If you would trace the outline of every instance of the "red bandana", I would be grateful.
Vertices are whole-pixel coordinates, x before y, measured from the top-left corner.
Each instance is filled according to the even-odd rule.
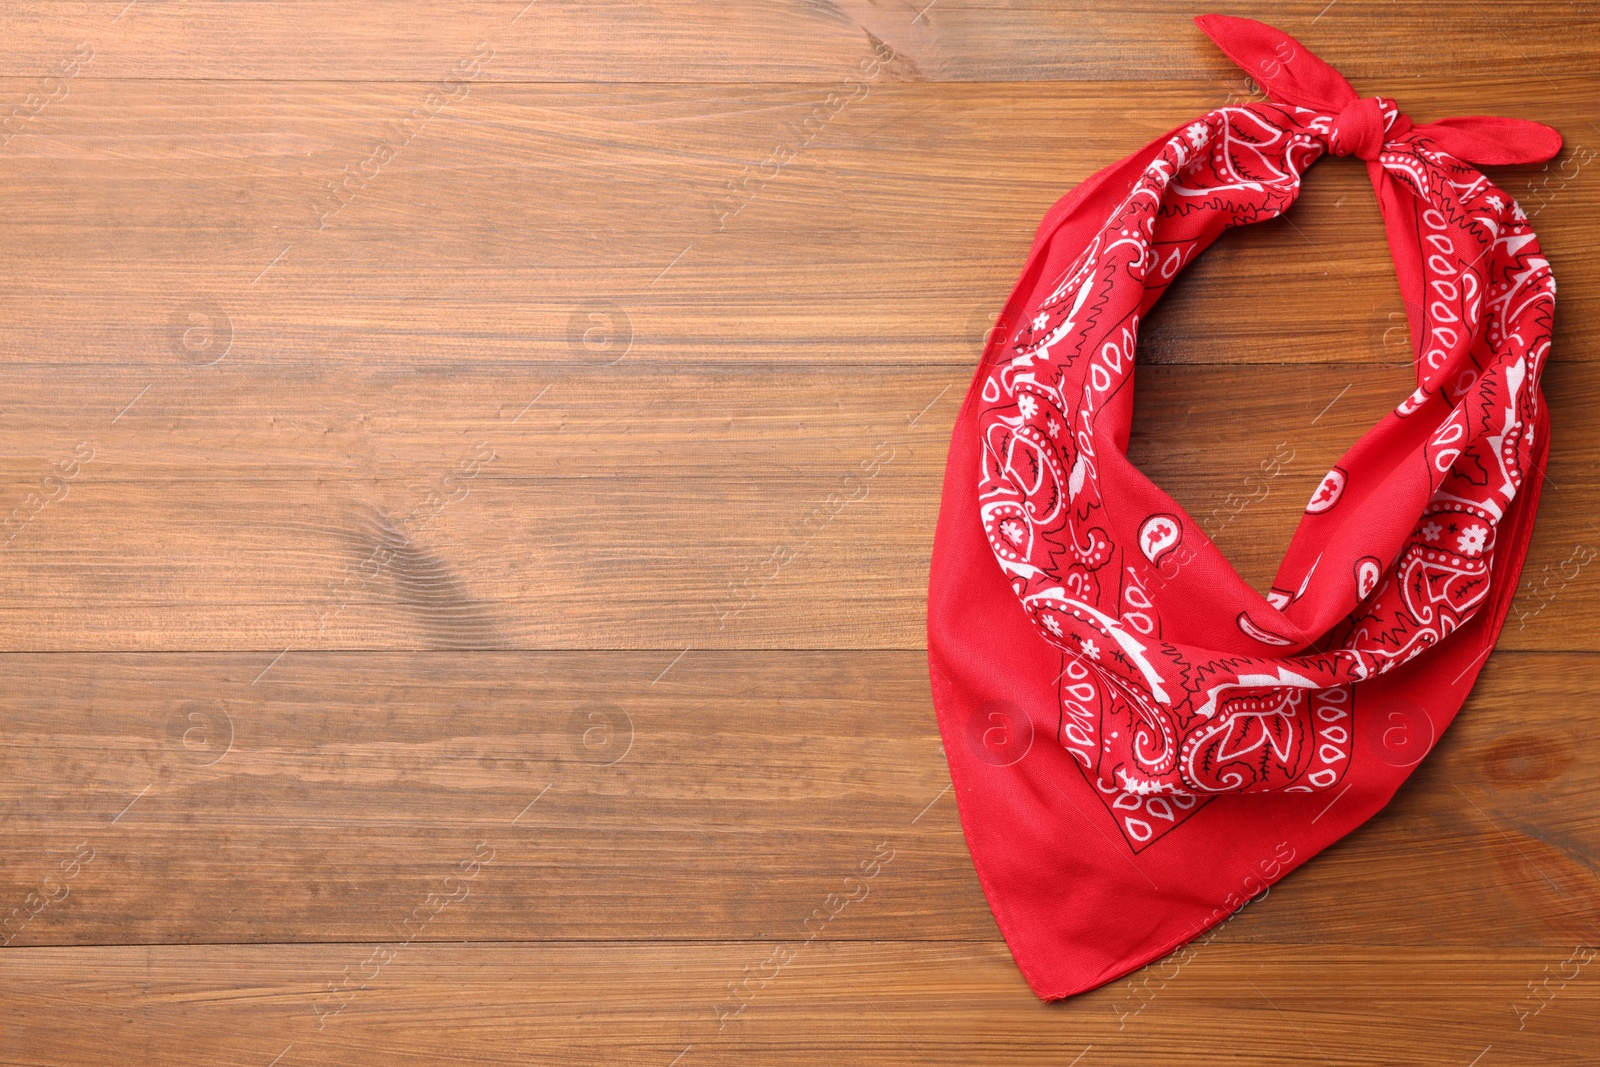
[[[1500,629],[1529,543],[1549,436],[1539,380],[1550,346],[1555,282],[1520,206],[1470,165],[1538,162],[1559,151],[1560,136],[1535,122],[1476,117],[1415,125],[1386,98],[1359,99],[1344,78],[1287,35],[1250,20],[1207,15],[1197,23],[1272,99],[1214,110],[1085,181],[1048,212],[954,427],[928,593],[932,687],[965,833],[991,908],[1029,984],[1044,999],[1066,997],[1119,977],[1203,933],[1264,887],[1370,818],[1391,796],[1458,711]],[[1252,590],[1181,507],[1126,460],[1138,324],[1180,270],[1227,228],[1281,215],[1295,202],[1302,172],[1325,152],[1364,159],[1382,209],[1415,344],[1417,389],[1350,449],[1314,492],[1268,595]]]

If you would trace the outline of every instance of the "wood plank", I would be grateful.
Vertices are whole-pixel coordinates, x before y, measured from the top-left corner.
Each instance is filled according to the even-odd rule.
[[[0,587],[0,646],[15,650],[403,648],[922,648],[926,577],[950,428],[971,371],[965,368],[621,364],[561,371],[514,367],[262,367],[225,360],[211,368],[13,366],[0,372],[7,403],[0,429],[0,520],[5,538]],[[1412,386],[1402,365],[1274,367],[1248,388],[1226,367],[1141,368],[1132,458],[1207,527],[1245,578],[1267,589],[1303,507],[1325,471]],[[1587,364],[1554,366],[1546,384],[1556,426],[1543,509],[1505,648],[1600,649],[1600,604],[1593,595],[1596,526],[1578,501],[1597,490],[1591,456],[1600,445],[1600,426],[1582,414],[1600,403],[1600,370]],[[1262,500],[1224,506],[1266,455],[1292,455]]]
[[[788,935],[881,844],[893,857],[845,923],[826,927],[821,939],[991,941],[999,937],[971,869],[948,786],[921,653],[707,653],[340,653],[132,655],[6,655],[7,676],[29,680],[0,694],[6,736],[0,747],[0,900],[12,945],[328,941],[767,940]],[[1224,943],[1560,949],[1582,939],[1600,914],[1599,833],[1590,814],[1600,789],[1600,741],[1581,725],[1600,712],[1594,692],[1570,684],[1589,669],[1593,655],[1498,652],[1459,719],[1389,809],[1226,926]],[[449,908],[419,929],[411,910],[480,848],[493,853],[492,875],[474,882],[470,907]],[[27,896],[56,898],[35,915]]]
[[[425,96],[417,85],[84,81],[6,142],[8,235],[0,260],[15,282],[0,293],[0,360],[36,363],[270,363],[536,362],[567,366],[628,360],[668,362],[970,362],[1014,282],[1040,216],[1079,180],[1227,97],[1227,89],[1205,82],[1063,86],[879,84],[820,125],[808,118],[825,92],[798,86],[481,85],[405,136],[395,131]],[[1391,362],[1407,358],[1403,314],[1378,211],[1362,167],[1338,158],[1314,167],[1291,217],[1229,234],[1187,273],[1146,329],[1141,355],[1147,362]],[[1500,100],[1461,82],[1416,83],[1406,93],[1419,118],[1489,109],[1540,117],[1567,132],[1565,154],[1547,167],[1498,168],[1494,176],[1532,212],[1562,288],[1555,360],[1595,360],[1600,353],[1600,284],[1586,265],[1597,255],[1599,78],[1529,82]],[[371,162],[380,138],[397,153],[387,164]]]
[[[743,1012],[723,1020],[731,986],[770,958],[768,946],[713,944],[417,945],[370,963],[368,945],[30,949],[14,955],[5,1018],[13,1062],[43,1065],[119,1062],[198,1064],[382,1064],[437,1062],[697,1065],[750,1063],[923,1065],[981,1058],[1024,1064],[1235,1065],[1245,1049],[1252,1062],[1271,1065],[1466,1064],[1492,1047],[1493,1064],[1584,1063],[1596,1042],[1600,985],[1584,970],[1519,1031],[1515,1006],[1531,978],[1565,961],[1569,950],[1503,951],[1439,948],[1399,954],[1347,949],[1209,946],[1133,1018],[1105,989],[1052,1009],[1031,999],[1001,946],[889,943],[808,945],[759,989]],[[342,1000],[327,992],[350,983]]]
[[[1234,69],[1192,23],[1193,10],[1140,0],[1109,7],[1080,1],[1012,0],[980,4],[948,0],[884,4],[863,0],[741,0],[712,7],[687,0],[658,0],[637,4],[473,0],[452,5],[448,16],[421,13],[401,0],[372,0],[337,10],[311,0],[242,4],[219,0],[31,0],[7,5],[0,27],[4,40],[20,42],[0,71],[43,78],[85,39],[95,47],[95,77],[312,80],[439,79],[480,40],[493,42],[494,56],[485,76],[497,79],[626,82],[771,80],[816,82],[843,79],[879,41],[896,51],[898,77],[943,80],[1146,80],[1233,76]],[[1589,4],[1517,5],[1514,17],[1503,8],[1441,8],[1425,1],[1299,0],[1229,4],[1229,13],[1266,20],[1299,37],[1368,91],[1390,92],[1398,70],[1421,76],[1494,78],[1513,86],[1539,74],[1592,73],[1591,43],[1600,21]]]

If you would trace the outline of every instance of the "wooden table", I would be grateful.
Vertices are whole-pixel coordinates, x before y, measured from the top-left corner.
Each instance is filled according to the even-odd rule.
[[[0,450],[4,497],[0,778],[0,1062],[7,1064],[1035,1064],[1589,1064],[1600,1058],[1600,824],[1596,480],[1600,211],[1600,4],[1228,4],[1273,22],[1421,120],[1474,112],[1536,117],[1567,137],[1558,161],[1494,173],[1533,217],[1561,287],[1556,351],[1545,382],[1556,430],[1538,527],[1512,619],[1461,717],[1389,808],[1187,953],[1061,1005],[1040,1005],[1017,975],[975,880],[950,794],[922,653],[927,568],[948,434],[978,351],[1046,208],[1080,179],[1171,127],[1253,88],[1170,4],[867,0],[564,2],[21,0],[4,6]],[[1315,167],[1291,216],[1224,237],[1148,319],[1132,455],[1192,513],[1208,512],[1272,451],[1294,452],[1272,492],[1220,525],[1218,543],[1263,588],[1320,474],[1412,386],[1409,341],[1379,217],[1363,167],[1332,159]],[[875,855],[882,869],[843,911],[826,904]]]

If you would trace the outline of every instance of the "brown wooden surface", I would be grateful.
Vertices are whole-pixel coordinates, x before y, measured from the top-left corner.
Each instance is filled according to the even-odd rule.
[[[1512,619],[1460,718],[1388,809],[1184,955],[1061,1005],[1039,1005],[1012,965],[974,877],[951,800],[922,657],[925,578],[949,431],[982,337],[1015,278],[1040,214],[1079,179],[1248,86],[1178,10],[1162,3],[759,2],[354,4],[34,0],[0,9],[0,171],[4,184],[0,356],[0,885],[0,1064],[817,1064],[1590,1064],[1600,1059],[1600,856],[1596,561],[1600,378],[1598,5],[1233,4],[1227,10],[1272,21],[1420,119],[1491,112],[1551,122],[1568,140],[1557,163],[1494,173],[1532,214],[1561,286],[1556,351],[1545,386],[1556,427],[1544,503]],[[1283,441],[1295,454],[1266,497],[1215,528],[1224,553],[1263,588],[1320,473],[1411,387],[1403,318],[1377,211],[1361,167],[1333,159],[1315,167],[1290,217],[1227,236],[1183,278],[1143,329],[1133,458],[1195,516],[1203,516]],[[328,189],[466,59],[492,56],[341,208]],[[871,890],[809,940],[801,924],[875,848],[894,851]],[[802,951],[736,1016],[728,986],[797,941]],[[877,47],[889,59],[846,107],[804,124]],[[838,493],[855,498],[821,523],[804,519]]]

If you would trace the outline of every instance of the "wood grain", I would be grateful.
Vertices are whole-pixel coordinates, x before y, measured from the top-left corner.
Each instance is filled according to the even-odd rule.
[[[18,945],[449,940],[769,940],[800,924],[882,842],[895,856],[848,923],[825,928],[823,939],[991,941],[997,933],[972,875],[931,715],[924,658],[918,652],[690,652],[684,655],[601,653],[291,653],[264,671],[268,657],[240,654],[14,654],[7,662],[31,684],[5,698],[1,915],[35,890],[81,843],[93,854],[62,900],[1,935]],[[1595,789],[1600,743],[1582,729],[1600,702],[1572,681],[1592,655],[1501,652],[1492,658],[1470,702],[1387,815],[1300,872],[1227,928],[1229,938],[1261,943],[1464,945],[1553,949],[1584,937],[1600,906],[1592,862],[1600,834],[1584,805]],[[449,909],[421,930],[405,925],[414,907],[484,841],[497,858],[469,908]],[[1524,719],[1528,704],[1565,706],[1567,723],[1536,731]],[[1484,904],[1485,911],[1448,908],[1465,893]]]
[[[1037,1003],[1007,954],[970,866],[931,709],[923,648],[927,565],[949,434],[980,348],[1047,207],[1097,168],[1254,87],[1170,4],[861,0],[399,3],[29,0],[0,8],[0,318],[0,1065],[489,1063],[790,1064],[1587,1064],[1600,1057],[1594,949],[1600,926],[1595,578],[1600,326],[1597,4],[1471,6],[1361,0],[1228,7],[1278,25],[1420,120],[1486,112],[1547,121],[1566,138],[1556,161],[1491,173],[1533,217],[1561,288],[1554,357],[1544,384],[1555,428],[1541,514],[1510,620],[1460,717],[1386,810],[1187,951],[1062,1005]],[[1412,387],[1404,317],[1370,184],[1353,161],[1324,161],[1286,218],[1225,235],[1143,323],[1132,455],[1263,589],[1321,473]],[[862,899],[819,926],[816,910],[870,856],[891,856]],[[1225,507],[1263,455],[1294,451],[1263,499]],[[799,953],[772,978],[779,945]]]
[[[818,113],[827,85],[604,86],[476,84],[425,122],[407,123],[432,90],[415,84],[91,80],[84,73],[5,146],[7,244],[0,252],[13,283],[0,292],[1,353],[20,363],[354,365],[493,362],[579,366],[614,362],[930,363],[968,366],[1015,280],[1041,214],[1081,179],[1241,90],[1243,83],[870,84],[856,101]],[[1362,166],[1332,158],[1311,169],[1300,204],[1285,218],[1228,234],[1183,276],[1142,338],[1141,357],[1151,363],[1402,362],[1408,358],[1403,312],[1379,213]],[[1494,178],[1532,213],[1562,288],[1554,360],[1600,359],[1600,289],[1587,265],[1600,251],[1592,220],[1600,205],[1600,131],[1590,125],[1600,76],[1501,88],[1453,81],[1408,83],[1405,102],[1419,118],[1488,111],[1536,116],[1566,133],[1564,154],[1544,167],[1495,168]],[[7,87],[19,100],[36,87],[14,80]],[[386,164],[372,158],[380,141],[395,154]]]
[[[310,80],[435,79],[482,39],[496,44],[490,78],[606,83],[753,80],[819,83],[842,79],[879,40],[901,55],[897,76],[918,80],[1095,80],[1150,81],[1233,76],[1235,70],[1194,26],[1191,17],[1208,9],[1175,9],[1156,0],[1134,0],[1112,8],[1083,1],[1011,0],[980,5],[958,0],[778,0],[738,0],[709,7],[690,0],[650,0],[641,4],[466,0],[444,12],[421,11],[401,0],[370,0],[332,10],[314,0],[240,4],[222,0],[31,0],[7,5],[0,33],[15,44],[1,71],[39,77],[86,39],[96,43],[99,77]],[[1600,16],[1586,3],[1445,8],[1421,0],[1387,3],[1377,0],[1297,0],[1274,5],[1228,4],[1229,12],[1268,19],[1331,60],[1362,89],[1367,78],[1392,88],[1397,76],[1473,77],[1502,84],[1593,71],[1591,44]]]
[[[353,368],[218,366],[167,373],[154,368],[14,368],[3,373],[16,438],[3,470],[0,628],[11,648],[43,650],[366,648],[922,648],[926,573],[949,433],[970,368],[649,366],[626,361],[613,367],[564,370],[492,367]],[[1325,471],[1414,385],[1407,367],[1386,365],[1264,367],[1248,391],[1227,367],[1155,366],[1140,370],[1131,457],[1213,533],[1224,553],[1257,588],[1267,588],[1303,508]],[[1546,386],[1556,427],[1543,509],[1505,648],[1600,649],[1600,615],[1587,562],[1600,531],[1586,509],[1569,504],[1597,491],[1592,463],[1600,427],[1584,414],[1600,402],[1600,374],[1592,363],[1553,367]],[[1224,506],[1266,455],[1292,457],[1261,500]],[[69,480],[52,473],[64,461],[80,472]]]
[[[27,949],[14,1001],[28,1010],[11,1025],[8,1040],[26,1062],[51,1065],[138,1060],[174,1064],[333,1063],[359,1061],[425,1064],[463,1058],[482,1063],[670,1064],[815,1063],[918,1065],[982,1058],[1037,1065],[1182,1063],[1209,1067],[1236,1064],[1244,1041],[1253,1062],[1276,1065],[1466,1064],[1490,1046],[1496,1063],[1584,1063],[1596,1039],[1596,985],[1579,982],[1561,993],[1521,1031],[1504,989],[1545,967],[1549,953],[1435,948],[1398,955],[1380,950],[1211,945],[1132,1013],[1137,1001],[1108,989],[1053,1008],[1032,1000],[1000,944],[812,944],[741,1013],[719,1026],[729,983],[767,957],[747,944],[413,945],[398,955],[319,1030],[314,1004],[349,974],[372,973],[365,945]],[[131,996],[147,1006],[136,1015],[121,1009]]]

